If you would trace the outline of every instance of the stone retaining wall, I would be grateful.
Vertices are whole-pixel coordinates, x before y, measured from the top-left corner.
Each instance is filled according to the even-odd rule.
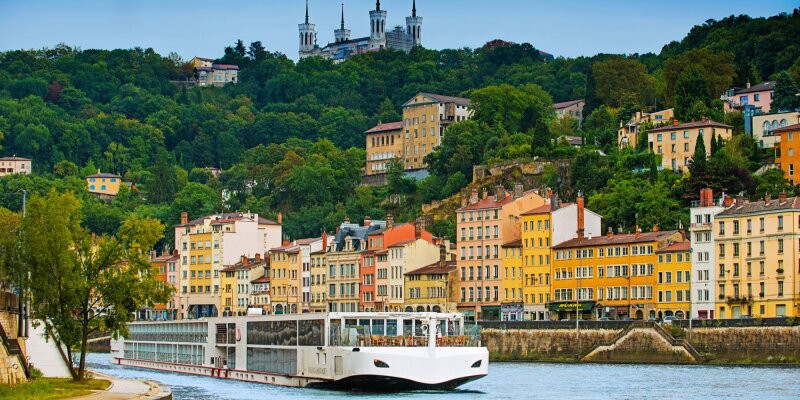
[[[693,328],[690,337],[687,331],[687,339],[710,363],[800,363],[800,326],[793,327],[752,327],[730,328]]]
[[[483,329],[481,333],[482,343],[488,348],[491,358],[495,360],[553,361],[574,361],[582,353],[589,349],[614,338],[622,329],[608,329],[580,330],[580,341],[574,330],[558,329]]]

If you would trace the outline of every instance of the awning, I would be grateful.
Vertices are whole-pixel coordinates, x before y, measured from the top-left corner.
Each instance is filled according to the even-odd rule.
[[[553,312],[564,312],[562,311],[570,312],[568,311],[575,312],[576,310],[576,306],[578,306],[580,311],[585,312],[594,310],[595,305],[595,301],[589,302],[581,302],[577,304],[573,302],[552,303],[548,304],[548,309]]]

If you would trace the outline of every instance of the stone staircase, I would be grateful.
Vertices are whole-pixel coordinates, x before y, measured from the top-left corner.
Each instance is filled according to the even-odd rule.
[[[684,339],[676,339],[660,325],[651,321],[634,321],[612,338],[600,343],[594,347],[584,351],[578,356],[578,360],[588,362],[595,361],[598,357],[603,356],[613,360],[613,355],[622,345],[627,340],[631,339],[634,334],[642,336],[652,336],[654,335],[665,342],[669,348],[660,350],[654,345],[648,352],[641,352],[640,359],[635,355],[631,358],[630,354],[626,354],[623,360],[627,362],[652,362],[660,359],[657,355],[660,353],[685,353],[685,358],[686,362],[697,363],[703,362],[703,357],[689,342]]]

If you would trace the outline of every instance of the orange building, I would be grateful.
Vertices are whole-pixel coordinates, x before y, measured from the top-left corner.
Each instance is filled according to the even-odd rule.
[[[176,296],[166,304],[153,304],[150,317],[145,319],[172,320],[178,319],[178,312],[179,296],[177,296],[177,284],[176,280],[177,276],[176,265],[179,259],[178,251],[176,249],[170,254],[165,247],[165,251],[160,256],[156,256],[154,250],[151,255],[151,264],[159,270],[157,277],[159,281],[171,284],[176,290]]]
[[[776,152],[775,163],[780,166],[786,178],[794,185],[798,183],[796,168],[800,167],[800,124],[793,124],[773,131],[773,135],[780,135],[780,140],[775,144]]]

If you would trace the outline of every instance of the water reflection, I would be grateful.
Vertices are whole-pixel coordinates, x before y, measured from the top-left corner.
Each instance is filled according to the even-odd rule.
[[[331,399],[349,397],[364,399],[380,398],[429,399],[433,397],[452,399],[616,399],[620,398],[637,399],[667,398],[672,399],[747,398],[780,399],[800,399],[800,367],[732,367],[710,366],[629,365],[516,363],[491,363],[489,376],[465,385],[459,390],[451,392],[419,392],[383,395],[356,393],[346,393],[308,389],[290,388],[162,372],[109,365],[108,354],[91,354],[88,358],[90,368],[119,377],[153,379],[170,386],[175,400],[193,399],[208,400],[240,399],[245,400],[316,398]]]

